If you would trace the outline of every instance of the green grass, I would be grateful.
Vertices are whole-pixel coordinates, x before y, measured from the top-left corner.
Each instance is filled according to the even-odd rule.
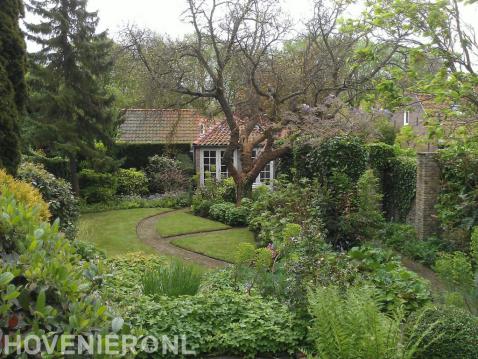
[[[177,239],[172,241],[173,244],[179,247],[192,251],[206,255],[210,257],[226,261],[232,263],[234,262],[237,248],[240,243],[248,243],[255,244],[252,232],[245,228],[236,228],[228,231],[220,232],[216,232],[193,235]]]
[[[165,216],[159,220],[156,226],[156,230],[163,238],[187,234],[217,230],[226,229],[231,228],[224,224],[207,219],[195,216],[191,214],[183,212],[177,212],[173,214]]]
[[[137,224],[143,219],[150,216],[167,211],[169,209],[147,208],[138,208],[140,209],[118,210],[97,213],[93,213],[81,215],[80,220],[80,227],[78,239],[93,243],[100,249],[104,250],[108,256],[114,256],[132,252],[139,252],[150,253],[154,252],[151,247],[140,242],[137,237],[136,230]]]

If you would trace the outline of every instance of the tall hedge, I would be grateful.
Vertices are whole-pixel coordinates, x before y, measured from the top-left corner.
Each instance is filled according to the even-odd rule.
[[[397,155],[394,147],[384,143],[375,143],[367,145],[367,149],[369,154],[369,166],[375,170],[381,181],[381,185],[383,194],[383,208],[387,219],[392,220],[401,221],[405,220],[412,207],[416,192],[416,159]]]
[[[4,167],[11,173],[15,173],[17,167],[20,161],[20,142],[18,121],[23,110],[26,99],[26,88],[24,74],[25,74],[26,60],[25,44],[22,31],[19,26],[19,19],[23,12],[23,6],[21,0],[5,0],[1,2],[0,11],[0,145],[0,167]]]
[[[362,140],[355,137],[333,137],[325,141],[318,146],[305,145],[296,151],[296,159],[295,164],[297,168],[297,173],[305,177],[314,178],[319,178],[326,181],[330,179],[337,173],[341,173],[345,175],[355,183],[365,171],[367,169],[368,155]]]
[[[438,152],[441,166],[442,184],[438,201],[437,212],[445,236],[460,246],[469,242],[472,228],[478,224],[478,145],[475,139],[457,142]]]

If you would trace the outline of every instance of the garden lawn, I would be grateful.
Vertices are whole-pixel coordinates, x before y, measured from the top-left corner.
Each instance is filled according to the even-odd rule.
[[[160,218],[156,226],[156,229],[160,236],[164,238],[180,235],[219,230],[231,228],[229,226],[222,223],[199,217],[196,216],[189,213],[181,212],[176,212],[174,213]]]
[[[253,233],[246,228],[236,228],[231,230],[216,232],[198,234],[180,238],[173,240],[172,244],[182,248],[208,256],[213,258],[222,260],[227,262],[234,263],[238,245],[242,243],[249,243],[255,245]]]
[[[167,211],[169,209],[147,208],[137,208],[139,209],[117,210],[97,213],[83,214],[80,218],[80,227],[78,239],[81,240],[94,243],[100,249],[104,250],[108,256],[114,256],[132,252],[138,252],[151,253],[155,251],[149,246],[140,242],[137,237],[136,230],[137,224],[143,219],[147,217]]]

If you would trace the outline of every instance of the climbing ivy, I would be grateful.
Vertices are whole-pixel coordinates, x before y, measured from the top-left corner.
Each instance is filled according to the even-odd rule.
[[[384,196],[383,201],[383,209],[386,214],[386,217],[390,220],[404,221],[412,207],[416,192],[416,159],[413,157],[405,157],[396,152],[395,148],[384,143],[374,143],[367,146],[369,157],[369,166],[375,170],[381,181],[382,192]]]

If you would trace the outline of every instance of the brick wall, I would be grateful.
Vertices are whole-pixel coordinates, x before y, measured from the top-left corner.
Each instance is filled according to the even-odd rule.
[[[440,189],[440,170],[436,156],[436,153],[430,152],[417,153],[417,183],[415,215],[415,225],[419,239],[423,239],[433,234],[437,233],[439,227],[438,224],[435,207]]]

